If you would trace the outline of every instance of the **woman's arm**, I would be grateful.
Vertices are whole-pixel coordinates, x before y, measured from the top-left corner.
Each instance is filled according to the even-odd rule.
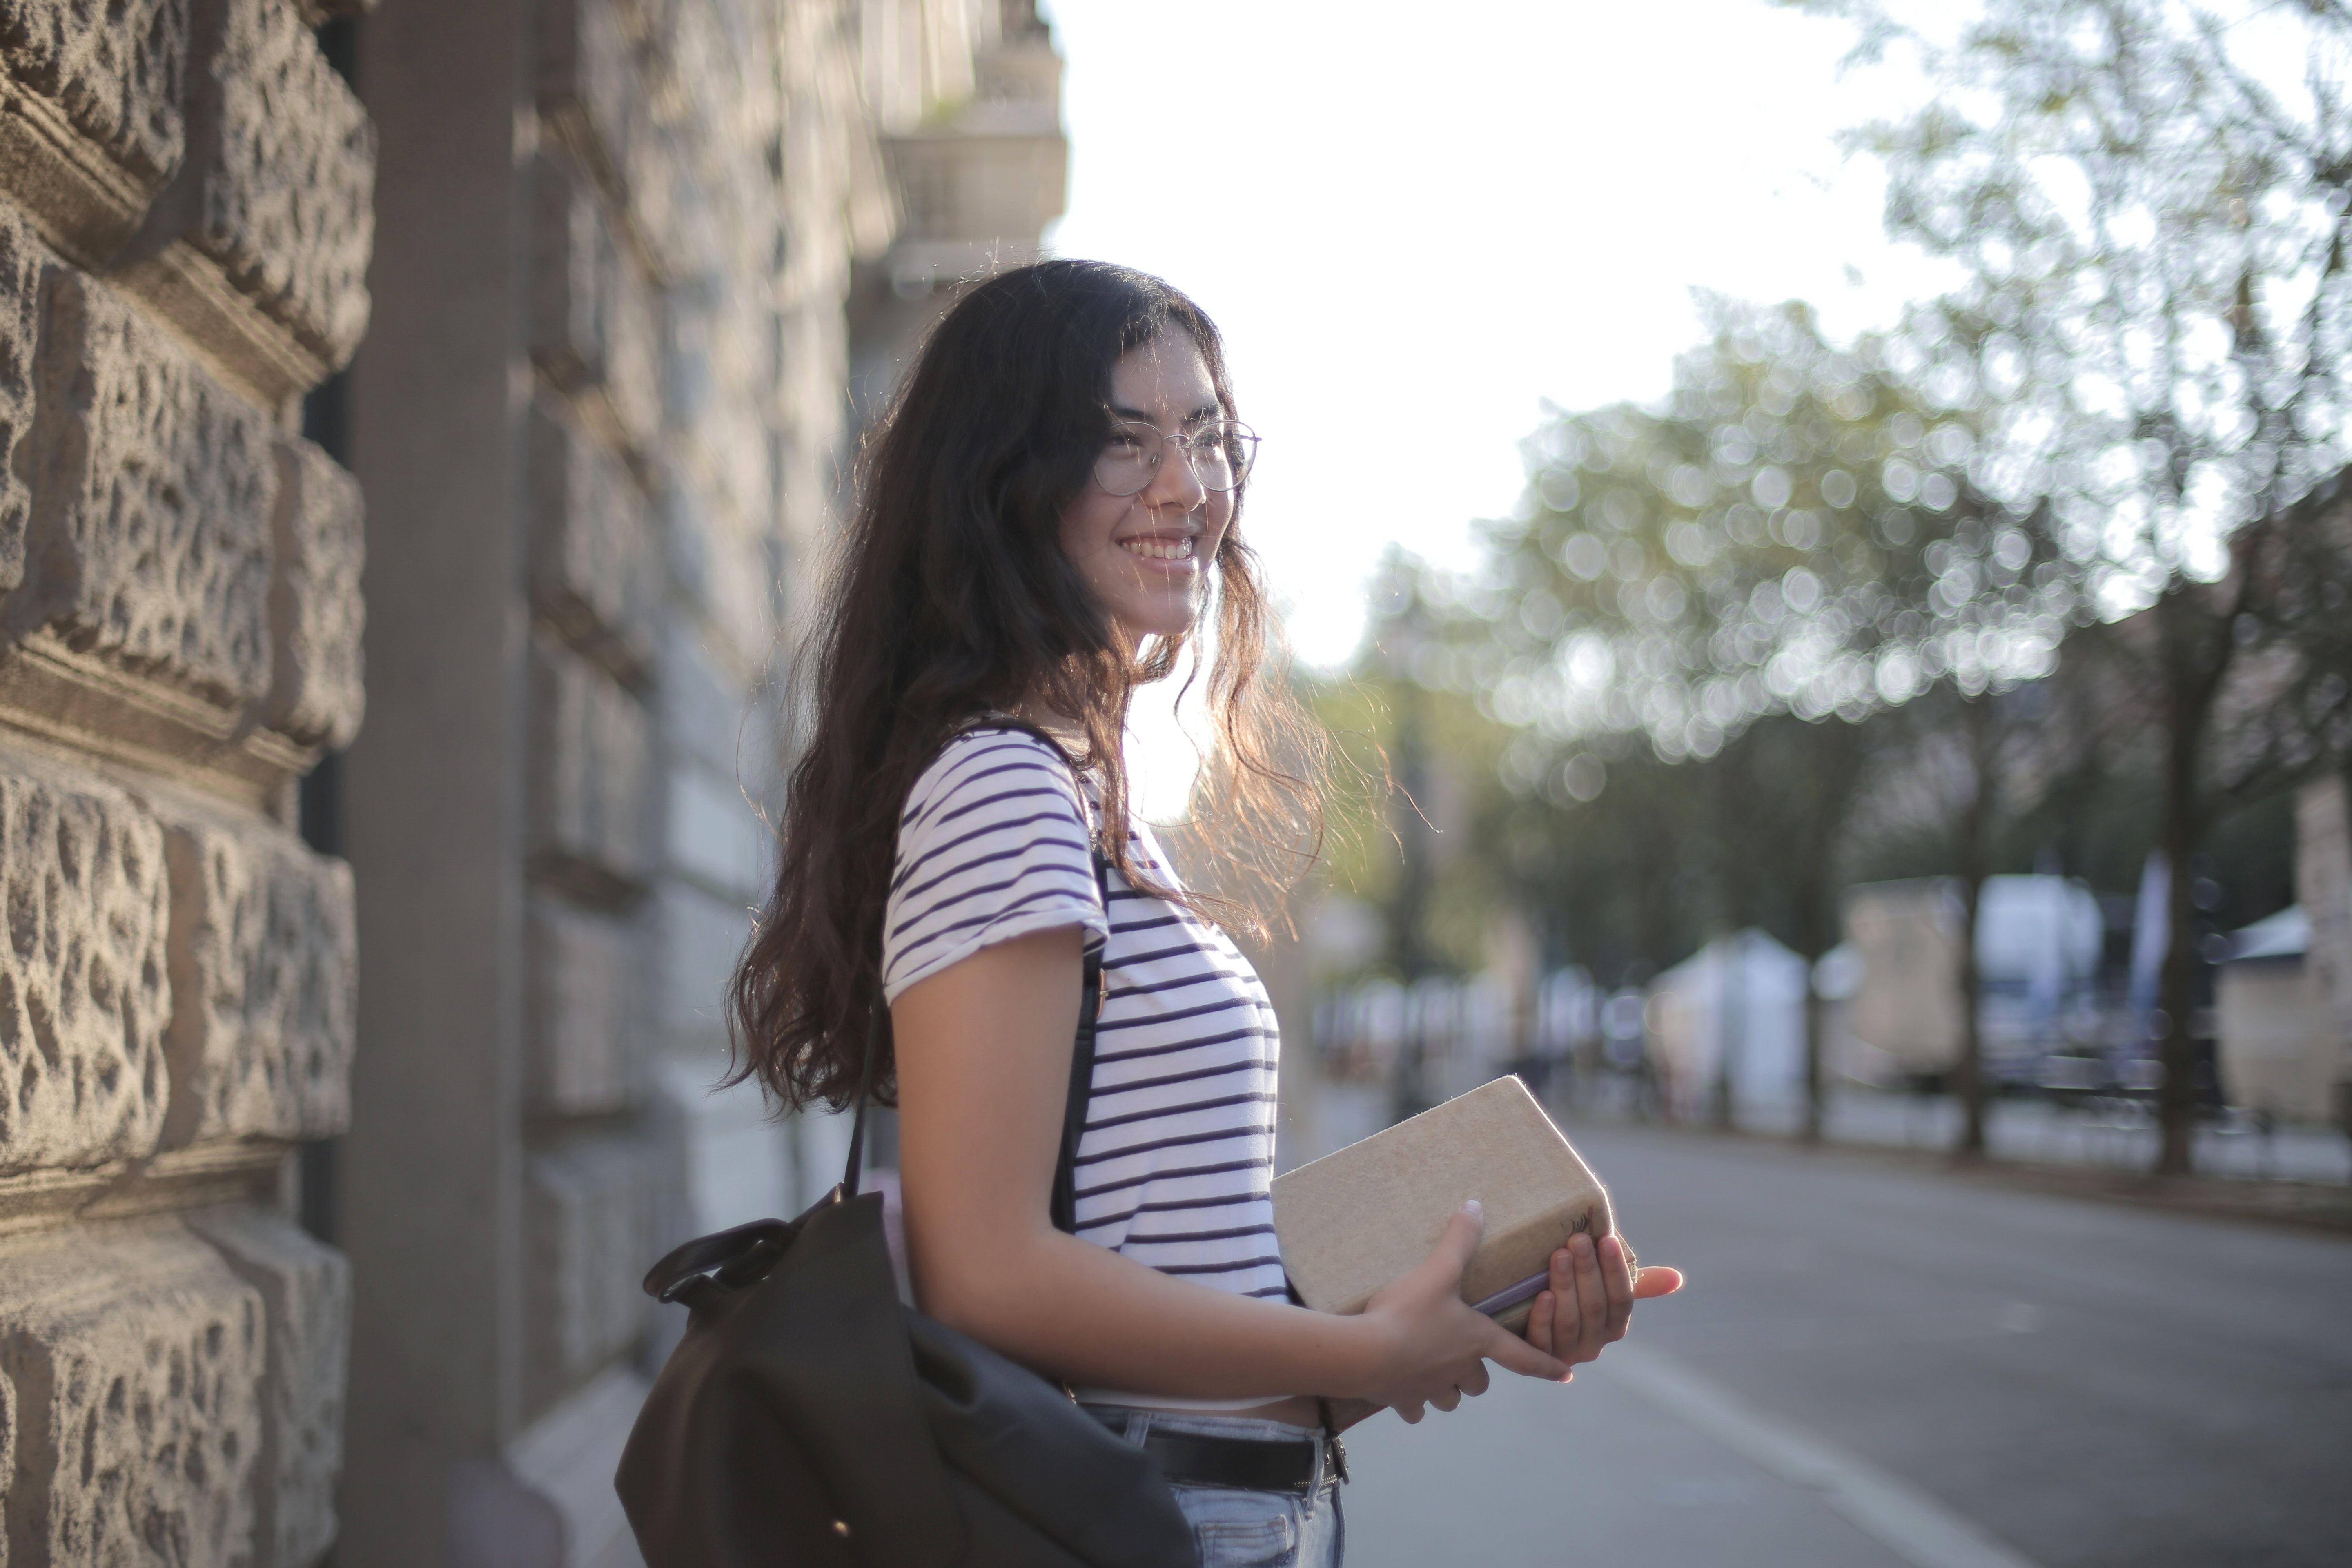
[[[1079,1005],[1080,931],[1066,926],[992,945],[908,988],[892,1006],[899,1095],[901,1176],[908,1258],[923,1310],[1018,1360],[1076,1381],[1171,1395],[1242,1398],[1275,1393],[1364,1397],[1416,1416],[1423,1401],[1445,1409],[1486,1385],[1486,1359],[1528,1375],[1563,1381],[1568,1366],[1473,1310],[1458,1298],[1459,1280],[1482,1229],[1475,1213],[1458,1214],[1428,1261],[1374,1297],[1361,1316],[1339,1317],[1229,1293],[1174,1278],[1054,1229],[1047,1215]]]

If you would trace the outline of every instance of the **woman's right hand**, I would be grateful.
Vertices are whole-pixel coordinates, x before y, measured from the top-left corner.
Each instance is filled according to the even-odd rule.
[[[1517,1373],[1565,1384],[1572,1375],[1570,1366],[1506,1330],[1460,1300],[1461,1279],[1483,1236],[1483,1206],[1472,1199],[1450,1219],[1437,1245],[1422,1264],[1373,1294],[1361,1315],[1381,1331],[1384,1350],[1362,1395],[1396,1410],[1409,1424],[1421,1420],[1425,1404],[1444,1412],[1455,1409],[1464,1396],[1483,1394],[1490,1384],[1485,1363],[1491,1360]]]

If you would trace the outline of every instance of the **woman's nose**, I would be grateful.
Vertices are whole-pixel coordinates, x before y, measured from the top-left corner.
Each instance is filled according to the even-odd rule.
[[[1171,441],[1163,445],[1161,461],[1144,496],[1148,504],[1157,507],[1177,507],[1188,513],[1203,505],[1208,493],[1193,467],[1198,458],[1194,451]]]

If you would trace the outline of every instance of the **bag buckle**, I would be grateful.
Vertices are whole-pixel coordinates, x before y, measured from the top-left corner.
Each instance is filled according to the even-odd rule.
[[[646,1293],[667,1304],[684,1301],[690,1306],[707,1305],[705,1285],[730,1291],[763,1277],[796,1238],[800,1223],[769,1219],[753,1222],[687,1242],[667,1254],[648,1271],[641,1285]]]

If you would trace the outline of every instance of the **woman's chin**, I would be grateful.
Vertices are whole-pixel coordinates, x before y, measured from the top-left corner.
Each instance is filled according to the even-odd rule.
[[[1163,604],[1122,605],[1113,609],[1113,617],[1130,638],[1139,642],[1146,637],[1164,639],[1182,637],[1191,633],[1198,625],[1200,605],[1189,601],[1179,606]]]

